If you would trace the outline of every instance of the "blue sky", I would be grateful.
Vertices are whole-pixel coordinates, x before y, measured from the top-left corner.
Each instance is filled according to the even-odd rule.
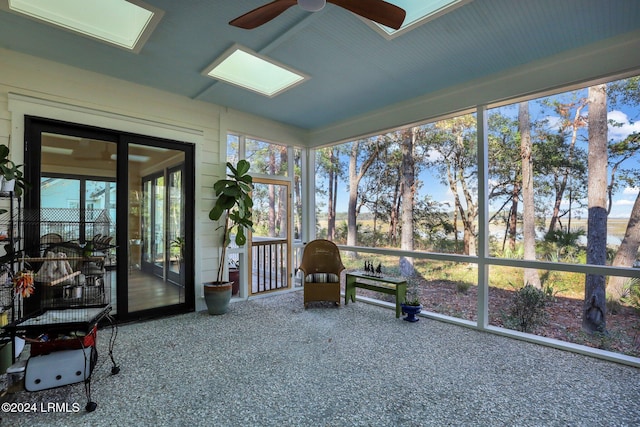
[[[627,106],[623,106],[608,112],[608,119],[619,124],[620,126],[609,125],[609,140],[613,142],[621,141],[634,132],[640,132],[640,121],[635,121],[640,115],[640,109]],[[423,184],[420,190],[421,195],[427,194],[437,201],[453,203],[453,196],[446,185],[441,184],[439,179],[429,170],[422,172],[419,177]],[[639,186],[634,187],[627,187],[616,193],[613,199],[613,204],[610,218],[628,218],[631,210],[639,191]],[[559,123],[560,117],[549,114],[549,110],[544,111],[535,100],[530,103],[530,112],[532,121],[538,118],[546,117],[552,129]],[[339,183],[337,212],[347,212],[348,186],[346,182],[341,180]],[[630,168],[640,168],[640,154],[634,158],[627,160],[623,167]],[[513,105],[501,107],[501,112],[512,117],[517,116],[517,108]],[[322,211],[326,211],[326,197],[320,196],[317,201],[324,206]],[[581,215],[586,218],[586,208],[584,212],[574,211],[575,216]],[[346,157],[342,161],[344,168],[348,167],[348,161]],[[584,147],[586,152],[586,142],[579,142]],[[554,97],[563,97],[567,94],[559,94]],[[586,109],[583,114],[588,115]]]

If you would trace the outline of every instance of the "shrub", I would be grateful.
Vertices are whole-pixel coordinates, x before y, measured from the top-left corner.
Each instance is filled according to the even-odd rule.
[[[542,285],[542,289],[548,300],[555,301],[558,293],[564,292],[568,290],[568,286],[563,283],[559,283],[557,287],[553,283],[549,282],[545,282],[540,285]]]
[[[469,282],[463,281],[459,281],[457,282],[456,283],[456,292],[464,294],[466,294],[469,289],[471,285]]]
[[[640,313],[640,279],[636,278],[629,278],[625,283],[623,287],[624,295],[620,299],[621,302],[631,307]]]
[[[614,315],[619,314],[622,310],[622,300],[624,299],[618,300],[614,298],[613,298],[611,294],[607,293],[606,296],[606,310],[608,314],[610,314]]]
[[[526,285],[515,292],[513,299],[509,315],[505,316],[504,321],[506,327],[524,332],[531,333],[536,327],[544,322],[546,318],[545,308],[547,299],[547,294],[543,291],[531,285]]]

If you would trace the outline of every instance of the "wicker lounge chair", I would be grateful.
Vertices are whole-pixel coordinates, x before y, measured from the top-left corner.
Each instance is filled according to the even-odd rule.
[[[306,309],[308,303],[318,301],[328,301],[340,306],[340,274],[345,268],[341,260],[339,249],[333,242],[323,239],[319,239],[310,242],[305,246],[301,264],[299,268],[303,273],[304,287],[304,305]]]

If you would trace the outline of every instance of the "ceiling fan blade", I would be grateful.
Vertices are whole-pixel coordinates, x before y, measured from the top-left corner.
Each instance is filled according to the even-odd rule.
[[[273,19],[292,6],[297,4],[297,0],[276,0],[264,5],[244,14],[240,17],[236,18],[229,22],[230,25],[245,29],[253,29]]]
[[[397,6],[382,0],[327,0],[327,2],[334,4],[350,11],[356,14],[383,25],[398,30],[404,21],[406,14],[405,10]]]

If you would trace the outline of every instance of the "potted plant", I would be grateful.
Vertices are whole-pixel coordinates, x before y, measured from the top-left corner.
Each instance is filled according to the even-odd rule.
[[[235,167],[228,161],[226,166],[230,173],[227,174],[227,179],[222,179],[214,183],[214,192],[217,197],[215,204],[209,213],[209,218],[214,221],[218,221],[222,219],[223,223],[220,227],[223,231],[221,252],[216,281],[204,284],[204,294],[209,314],[224,314],[227,310],[232,292],[232,283],[223,279],[224,269],[226,262],[226,250],[231,242],[231,236],[235,231],[235,243],[239,246],[243,246],[247,240],[246,230],[250,230],[253,226],[252,217],[253,202],[251,196],[253,185],[252,176],[248,174],[250,163],[244,159],[239,161]]]
[[[409,282],[412,288],[408,293],[405,302],[401,304],[402,313],[408,315],[402,319],[406,320],[404,321],[415,322],[419,321],[419,318],[415,316],[421,311],[422,307],[418,294],[417,284]]]
[[[170,242],[170,247],[178,250],[179,273],[181,277],[184,270],[184,261],[185,241],[185,237],[178,236]]]
[[[23,165],[16,165],[13,161],[8,158],[10,150],[6,145],[0,143],[0,175],[3,179],[1,190],[4,191],[14,191],[17,196],[21,196],[22,192],[28,185],[23,177],[23,173],[20,169]]]

